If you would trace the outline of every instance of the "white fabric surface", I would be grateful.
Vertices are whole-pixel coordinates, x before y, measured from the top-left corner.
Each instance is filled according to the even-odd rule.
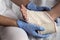
[[[22,16],[22,15],[20,11],[20,8],[13,3],[9,0],[0,0],[0,15],[6,16],[14,19],[19,19],[17,18],[21,19],[23,18],[21,18]]]
[[[9,27],[6,27],[1,29],[2,31],[1,36],[1,40],[29,40],[26,33],[23,29],[15,27],[11,27],[13,26]]]

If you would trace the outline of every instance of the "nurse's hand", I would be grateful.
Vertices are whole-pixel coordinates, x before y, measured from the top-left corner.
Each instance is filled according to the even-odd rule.
[[[17,20],[18,27],[24,29],[28,34],[33,36],[37,38],[45,38],[49,36],[47,35],[38,34],[36,31],[44,31],[44,28],[40,26],[35,25],[33,24],[27,23],[21,20]]]

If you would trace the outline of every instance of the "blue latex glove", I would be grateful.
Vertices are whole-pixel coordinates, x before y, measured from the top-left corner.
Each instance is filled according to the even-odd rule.
[[[50,11],[51,9],[47,7],[38,7],[37,5],[36,9],[37,7],[37,11]]]
[[[19,27],[20,28],[24,29],[28,34],[38,38],[45,38],[49,36],[47,35],[38,34],[36,31],[40,30],[38,31],[44,31],[44,29],[45,28],[41,27],[28,23],[24,22],[20,20],[18,20],[17,23]]]
[[[44,6],[40,7],[35,5],[35,4],[31,2],[27,5],[27,9],[37,11],[48,11],[52,9],[48,7],[42,7]]]
[[[27,9],[32,10],[38,11],[37,10],[36,5],[34,3],[30,2],[27,6]]]

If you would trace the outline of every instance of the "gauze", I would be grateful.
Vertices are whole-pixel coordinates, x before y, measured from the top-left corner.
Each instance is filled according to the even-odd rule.
[[[40,34],[44,34],[55,33],[56,31],[56,26],[52,18],[47,12],[37,11],[27,10],[27,22],[32,24],[36,24],[36,25],[44,27],[46,29],[43,31],[39,31]]]
[[[51,8],[58,2],[55,0],[30,0],[30,1],[38,6],[43,7],[47,7]]]

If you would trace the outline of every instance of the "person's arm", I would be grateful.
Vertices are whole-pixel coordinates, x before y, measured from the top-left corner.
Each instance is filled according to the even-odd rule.
[[[52,10],[48,12],[50,14],[54,20],[58,17],[60,17],[60,3],[58,3]]]
[[[22,3],[25,7],[29,2],[29,0],[10,0],[19,6],[21,6]]]
[[[12,19],[9,18],[4,16],[0,15],[0,25],[3,26],[17,26],[16,20]]]

